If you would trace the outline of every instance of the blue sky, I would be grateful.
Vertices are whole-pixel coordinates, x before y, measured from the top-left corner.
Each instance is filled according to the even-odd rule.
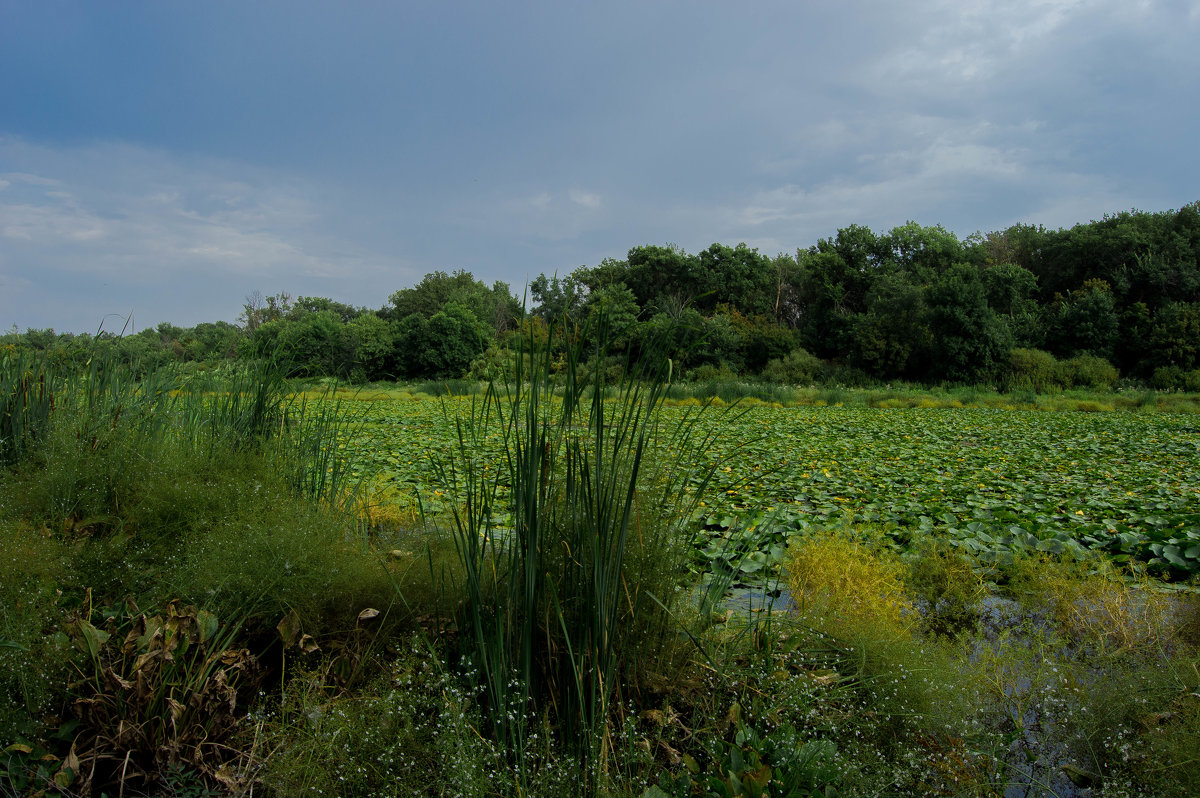
[[[117,329],[132,312],[132,327],[236,319],[247,293],[317,295],[375,308],[434,269],[468,269],[484,281],[505,280],[518,293],[529,278],[622,257],[632,245],[671,242],[694,252],[714,242],[747,243],[770,255],[806,247],[852,223],[882,231],[909,220],[945,226],[962,236],[1027,222],[1063,227],[1126,209],[1166,210],[1200,198],[1200,1],[937,0],[777,2],[308,2],[79,2],[0,0],[0,328]]]

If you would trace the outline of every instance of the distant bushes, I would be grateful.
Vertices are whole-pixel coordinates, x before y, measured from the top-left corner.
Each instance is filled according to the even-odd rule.
[[[1119,378],[1118,370],[1105,359],[1089,355],[1080,355],[1061,362],[1048,352],[1035,349],[1016,348],[1010,350],[1007,365],[1000,377],[1000,383],[1003,390],[1010,391],[1026,390],[1041,393],[1073,388],[1082,388],[1094,390],[1110,390]]]
[[[1156,390],[1196,392],[1200,392],[1200,369],[1187,371],[1177,366],[1164,366],[1156,369],[1150,380],[1150,386]]]
[[[816,381],[821,374],[824,366],[821,361],[802,347],[797,347],[782,358],[772,359],[767,363],[762,372],[762,376],[766,381],[785,384],[810,384]]]

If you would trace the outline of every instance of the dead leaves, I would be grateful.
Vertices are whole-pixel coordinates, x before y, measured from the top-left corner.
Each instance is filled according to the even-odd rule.
[[[231,647],[233,629],[223,628],[215,614],[172,600],[161,614],[147,615],[128,603],[124,613],[93,613],[88,602],[86,616],[77,618],[69,627],[72,638],[91,661],[74,687],[77,697],[72,706],[80,725],[64,770],[73,776],[72,790],[85,795],[117,782],[137,788],[152,787],[158,774],[167,768],[183,766],[214,780],[228,769],[231,749],[225,744],[234,732],[246,694],[256,686],[260,672],[257,660],[248,650]]]

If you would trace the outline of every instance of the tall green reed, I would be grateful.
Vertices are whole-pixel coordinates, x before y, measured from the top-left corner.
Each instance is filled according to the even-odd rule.
[[[78,368],[59,361],[51,351],[21,351],[6,355],[0,363],[0,462],[10,465],[36,454],[53,424],[69,425],[79,440],[92,448],[98,447],[105,434],[122,425],[132,426],[140,436],[154,437],[167,426],[177,380],[168,370],[161,370],[139,378],[134,367],[111,354],[96,354]]]
[[[58,396],[62,393],[63,376],[44,355],[22,351],[5,353],[0,362],[0,463],[9,464],[24,458],[45,433]]]
[[[187,448],[211,457],[230,451],[258,450],[278,457],[298,493],[337,506],[346,505],[354,484],[352,469],[338,445],[351,433],[354,423],[342,404],[326,397],[313,401],[292,396],[287,380],[288,364],[277,356],[243,362],[213,373],[189,374],[175,365],[149,370],[123,360],[115,352],[98,349],[80,366],[59,363],[51,352],[16,351],[0,359],[0,464],[9,465],[39,454],[53,425],[76,441],[79,452],[94,451],[119,438],[124,446],[146,457],[154,447]]]
[[[238,362],[219,370],[189,375],[180,381],[178,392],[178,423],[180,431],[190,445],[211,448],[223,442],[239,448],[260,445],[265,441],[278,436],[287,423],[290,400],[286,363],[275,356]]]
[[[363,419],[341,400],[331,398],[328,394],[313,400],[303,398],[290,403],[280,429],[275,452],[292,487],[300,494],[348,513],[354,505],[362,480],[345,448],[345,442],[354,437]]]
[[[525,754],[533,722],[549,723],[572,755],[583,793],[596,794],[611,763],[610,715],[623,684],[636,672],[635,652],[654,636],[669,633],[661,614],[670,608],[647,598],[652,590],[673,601],[675,584],[663,584],[681,578],[685,546],[682,525],[700,499],[714,465],[693,465],[687,453],[699,441],[695,415],[664,425],[659,413],[670,365],[665,356],[628,363],[614,382],[607,382],[602,342],[594,351],[568,343],[560,374],[555,367],[553,342],[523,341],[507,380],[492,382],[465,414],[453,419],[458,435],[454,451],[437,466],[439,481],[448,486],[453,500],[452,531],[464,574],[465,612],[462,623],[468,655],[482,680],[491,732],[509,754],[518,788],[526,791],[530,776]],[[478,454],[486,437],[499,436],[506,454],[501,462],[486,462]],[[572,340],[605,340],[603,325],[596,336],[572,336]]]
[[[239,363],[216,374],[195,376],[183,382],[177,394],[177,415],[180,430],[190,445],[214,450],[221,447],[260,449],[275,458],[291,486],[297,493],[340,510],[350,509],[360,483],[343,445],[354,433],[360,421],[344,402],[334,398],[332,387],[315,400],[293,394],[287,379],[290,368],[287,360],[276,355]]]

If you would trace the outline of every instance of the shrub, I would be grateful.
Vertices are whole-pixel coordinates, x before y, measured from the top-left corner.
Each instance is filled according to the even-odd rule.
[[[802,347],[797,347],[782,358],[773,359],[769,361],[762,371],[762,377],[766,380],[777,383],[794,385],[801,384],[812,384],[819,376],[822,369],[821,361]]]
[[[1118,371],[1105,359],[1089,355],[1080,355],[1059,363],[1060,380],[1064,386],[1069,388],[1078,387],[1096,390],[1110,390],[1119,377]]]
[[[856,367],[840,364],[827,364],[822,367],[820,382],[825,385],[832,386],[836,388],[858,388],[867,387],[877,383],[874,379],[864,371]]]
[[[1031,390],[1038,393],[1046,393],[1061,387],[1059,364],[1051,353],[1036,349],[1016,348],[1009,351],[1007,369],[1002,372],[1001,379],[1005,391],[1022,390]]]
[[[724,363],[718,364],[703,364],[688,371],[688,381],[695,383],[703,383],[716,384],[736,381],[737,375]]]
[[[1200,369],[1187,371],[1177,366],[1164,366],[1155,369],[1150,380],[1150,384],[1155,390],[1200,392]]]

